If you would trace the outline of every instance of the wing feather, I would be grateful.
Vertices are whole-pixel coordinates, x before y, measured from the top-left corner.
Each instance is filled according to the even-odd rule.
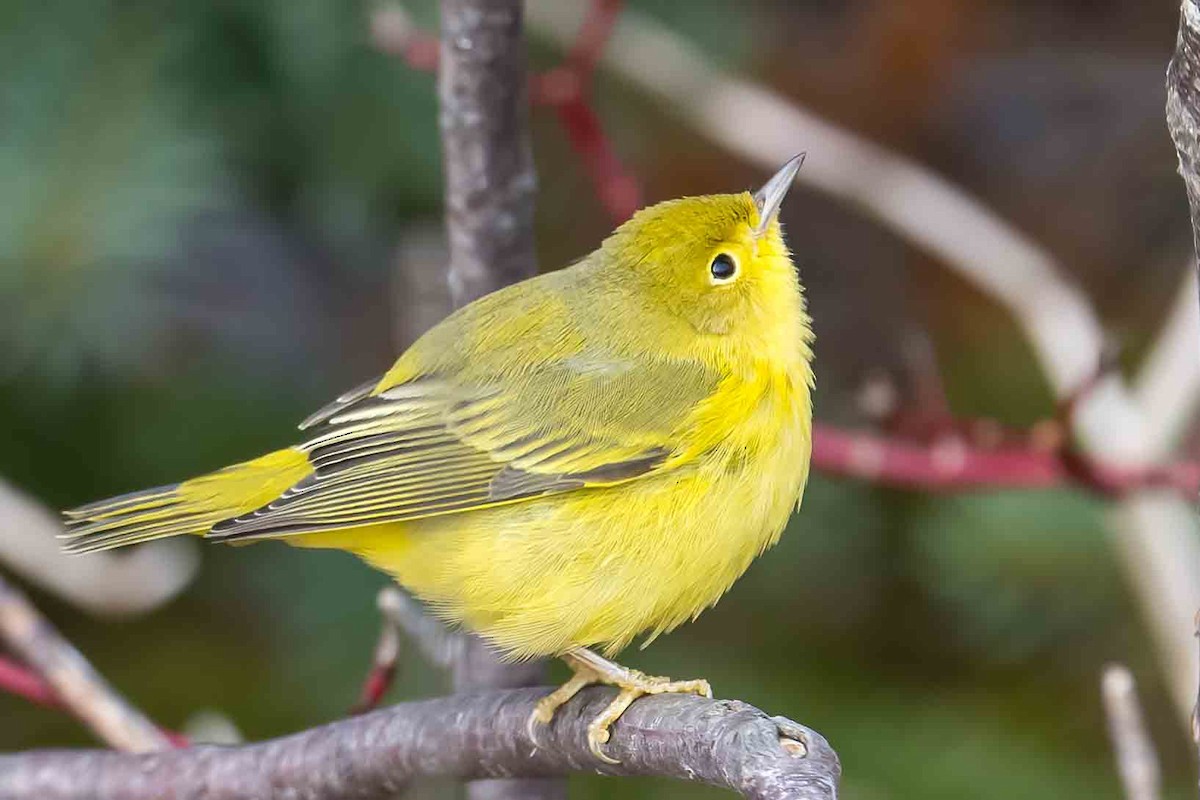
[[[660,470],[683,444],[689,414],[717,388],[718,376],[692,361],[613,368],[597,369],[577,357],[544,364],[503,381],[424,374],[383,387],[378,379],[356,388],[305,421],[313,436],[302,446],[314,471],[259,510],[214,524],[209,536],[223,540],[268,537],[458,513],[550,494],[627,481]]]

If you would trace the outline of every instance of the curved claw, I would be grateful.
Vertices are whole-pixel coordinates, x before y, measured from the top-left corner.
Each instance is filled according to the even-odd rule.
[[[599,760],[612,765],[616,765],[622,762],[609,756],[604,752],[602,746],[610,740],[611,736],[610,732],[607,726],[601,726],[599,718],[588,727],[588,740],[589,748],[593,755]]]
[[[611,726],[616,723],[633,702],[642,696],[669,693],[693,694],[711,699],[713,695],[710,684],[704,679],[676,681],[661,677],[648,676],[638,671],[626,668],[602,658],[588,650],[579,648],[562,655],[575,672],[572,678],[538,702],[527,723],[527,731],[531,740],[537,746],[536,723],[549,724],[558,708],[567,702],[585,686],[596,683],[609,684],[619,689],[618,693],[605,709],[589,725],[587,731],[589,749],[598,760],[613,765],[621,763],[605,753],[602,748],[611,738]]]
[[[558,708],[567,702],[584,687],[599,680],[598,676],[591,673],[580,671],[574,674],[571,679],[555,690],[538,701],[527,722],[526,729],[529,737],[535,746],[539,746],[536,731],[537,724],[547,725],[551,723]]]
[[[539,718],[538,710],[536,709],[531,713],[526,723],[526,731],[527,735],[536,749],[541,746],[537,736],[537,728],[538,724],[547,724]]]

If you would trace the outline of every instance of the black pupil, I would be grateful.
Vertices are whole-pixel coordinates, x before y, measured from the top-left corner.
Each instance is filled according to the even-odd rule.
[[[731,257],[726,254],[720,254],[714,258],[710,268],[711,274],[718,279],[725,280],[733,277],[736,271],[735,265]]]

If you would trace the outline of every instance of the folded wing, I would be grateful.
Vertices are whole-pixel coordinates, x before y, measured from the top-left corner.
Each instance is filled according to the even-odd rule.
[[[719,377],[699,364],[686,361],[633,364],[610,358],[575,357],[544,364],[502,381],[432,374],[412,377],[394,385],[359,387],[305,421],[314,436],[302,445],[314,471],[270,503],[254,511],[216,524],[208,536],[223,539],[261,538],[449,514],[631,480],[671,466],[673,455],[685,449],[688,421],[697,406],[715,391]]]

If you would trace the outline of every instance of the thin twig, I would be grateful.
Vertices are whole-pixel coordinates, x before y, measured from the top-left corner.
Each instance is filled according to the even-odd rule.
[[[11,660],[0,657],[0,690],[25,699],[32,703],[50,708],[59,708],[61,705],[51,686],[33,671]]]
[[[1118,770],[1127,800],[1159,800],[1161,776],[1157,755],[1145,727],[1142,711],[1138,700],[1134,678],[1129,670],[1122,665],[1110,665],[1105,668],[1101,683],[1101,693],[1108,723],[1109,734]]]
[[[13,800],[159,800],[163,797],[219,797],[223,800],[254,800],[282,796],[328,800],[395,795],[415,778],[538,777],[580,771],[617,775],[657,775],[726,787],[754,800],[835,800],[840,768],[836,755],[821,735],[788,719],[770,716],[744,703],[675,695],[642,698],[616,724],[606,750],[621,761],[613,766],[597,760],[587,745],[586,727],[613,697],[611,689],[587,689],[558,712],[553,725],[537,730],[537,741],[530,740],[526,721],[546,688],[528,688],[453,696],[398,705],[276,740],[241,747],[199,747],[137,756],[90,751],[38,751],[0,758],[0,799]]]
[[[591,100],[591,85],[596,66],[623,6],[623,0],[590,0],[586,16],[563,64],[531,78],[530,95],[532,103],[554,108],[570,144],[585,168],[599,199],[614,222],[623,222],[641,206],[641,188],[636,176],[627,169],[606,133]],[[415,69],[433,72],[438,66],[438,39],[419,29],[402,6],[392,4],[381,8],[372,15],[370,24],[373,44],[381,51],[396,56]]]
[[[381,590],[377,597],[377,605],[380,612],[381,622],[380,634],[374,651],[370,670],[362,688],[359,699],[351,710],[351,714],[357,715],[377,708],[394,681],[401,649],[401,628],[397,622],[393,609],[398,601],[399,590],[390,586]]]
[[[813,430],[813,469],[827,475],[855,478],[882,485],[928,491],[950,491],[1078,486],[1106,496],[1121,497],[1138,490],[1150,488],[1168,489],[1190,499],[1200,490],[1200,463],[1178,462],[1158,467],[1118,469],[1069,451],[1039,448],[1035,443],[1007,444],[994,447],[979,447],[958,436],[941,437],[931,442],[917,442],[898,437],[853,431],[816,423]]]
[[[142,614],[162,605],[186,587],[197,572],[199,561],[197,543],[192,541],[166,541],[149,544],[127,553],[99,553],[84,559],[63,553],[57,535],[63,531],[58,517],[29,495],[0,478],[0,559],[11,571],[32,584],[96,616],[115,617]]]
[[[66,708],[87,725],[103,741],[116,749],[137,752],[167,749],[172,746],[170,739],[103,680],[80,653],[57,633],[22,594],[0,578],[0,639],[36,671]]]
[[[384,591],[388,594],[385,613],[389,615],[392,622],[417,648],[427,662],[442,669],[451,669],[461,652],[465,637],[462,633],[451,630],[427,613],[419,603],[399,588],[390,587]],[[381,592],[381,609],[385,608]]]

